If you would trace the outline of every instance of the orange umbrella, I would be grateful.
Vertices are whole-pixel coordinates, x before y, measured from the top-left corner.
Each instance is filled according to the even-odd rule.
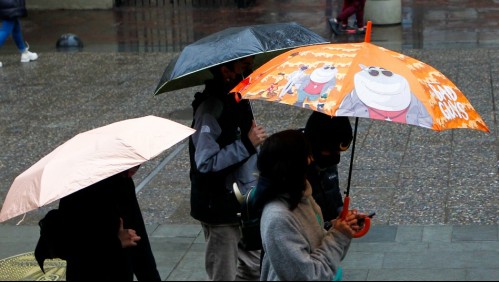
[[[356,117],[348,181],[343,211],[340,217],[345,218],[350,202],[349,193],[358,123],[359,118],[367,118],[415,125],[439,131],[454,128],[466,128],[490,132],[485,123],[456,85],[443,74],[428,64],[402,54],[369,43],[372,23],[368,21],[365,43],[325,44],[296,48],[276,57],[260,67],[231,91],[240,94],[241,99],[258,99],[311,109],[333,116],[347,116]],[[369,231],[370,221],[368,216],[365,221],[365,228],[357,233],[355,237],[361,237]]]
[[[428,64],[407,56],[367,42],[361,43],[335,44],[323,44],[297,48],[282,54],[268,62],[256,70],[232,91],[241,93],[243,99],[259,99],[307,108],[335,116],[349,116],[385,120],[416,125],[440,131],[453,128],[468,128],[489,132],[488,127],[463,94],[447,77]]]

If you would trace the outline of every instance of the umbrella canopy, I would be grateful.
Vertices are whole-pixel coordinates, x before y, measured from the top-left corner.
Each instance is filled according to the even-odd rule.
[[[349,116],[384,120],[421,126],[439,131],[454,128],[468,128],[489,132],[488,127],[463,94],[446,76],[429,65],[418,60],[367,42],[344,44],[324,44],[293,49],[274,58],[256,70],[232,91],[240,93],[243,99],[260,99],[308,108],[334,116]]]
[[[61,198],[118,173],[141,164],[155,157],[167,149],[194,133],[193,129],[169,120],[153,116],[125,120],[79,134],[58,147],[16,178],[10,188],[0,213],[0,222],[4,221],[55,201]]]
[[[155,95],[161,93],[199,85],[203,84],[206,80],[212,77],[209,68],[220,64],[252,55],[256,56],[254,65],[258,66],[262,64],[278,54],[286,50],[297,47],[323,43],[328,43],[328,41],[310,30],[296,23],[286,23],[268,24],[229,28],[206,37],[185,47],[182,52],[169,63],[155,91]]]

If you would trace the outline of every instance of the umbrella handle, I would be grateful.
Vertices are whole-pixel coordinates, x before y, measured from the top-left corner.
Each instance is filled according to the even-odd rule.
[[[370,228],[371,224],[371,219],[368,217],[367,216],[364,220],[363,228],[356,233],[354,234],[353,238],[359,238],[365,236],[368,232]]]
[[[349,212],[350,198],[349,196],[345,196],[342,211],[340,215],[340,218],[344,220],[345,220],[348,213]]]
[[[365,236],[368,232],[370,228],[371,224],[371,219],[368,215],[363,219],[364,221],[363,227],[361,230],[354,234],[353,238],[359,238]],[[346,196],[344,200],[344,203],[342,211],[340,215],[341,219],[345,220],[347,215],[348,215],[350,203],[350,197]]]

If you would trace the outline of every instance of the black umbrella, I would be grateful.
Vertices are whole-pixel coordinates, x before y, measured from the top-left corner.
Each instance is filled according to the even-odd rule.
[[[294,22],[288,23],[268,24],[229,28],[201,39],[185,47],[181,53],[175,58],[170,63],[166,68],[162,77],[155,91],[155,95],[188,87],[201,85],[208,79],[212,77],[208,69],[213,66],[255,54],[255,68],[283,52],[293,48],[310,45],[328,43],[324,38],[310,30]]]

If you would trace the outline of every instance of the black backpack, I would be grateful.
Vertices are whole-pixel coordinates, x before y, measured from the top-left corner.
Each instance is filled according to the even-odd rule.
[[[249,192],[245,195],[241,204],[240,229],[241,227],[242,238],[239,245],[246,250],[263,250],[262,237],[261,239],[260,227],[261,219],[265,205],[268,199],[272,197],[273,192],[270,188],[270,181],[264,177],[260,176],[256,187],[252,187]]]
[[[48,212],[44,218],[39,221],[40,235],[34,254],[37,261],[42,271],[44,272],[43,264],[45,259],[54,259],[56,258],[66,260],[67,258],[67,242],[68,238],[64,227],[65,225],[62,213],[57,209],[53,209]]]
[[[239,243],[242,248],[248,251],[260,250],[263,248],[261,236],[260,231],[260,224],[262,212],[262,209],[256,208],[255,204],[256,198],[256,187],[253,187],[244,197],[241,206],[240,226],[242,237]]]

